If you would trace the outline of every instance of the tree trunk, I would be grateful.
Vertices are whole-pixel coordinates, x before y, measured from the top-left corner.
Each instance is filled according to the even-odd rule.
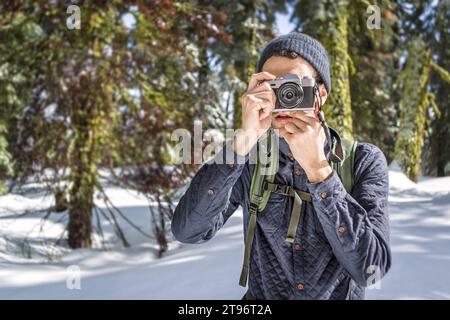
[[[324,109],[327,116],[327,121],[331,126],[335,128],[343,135],[350,138],[353,136],[352,114],[350,89],[349,66],[350,60],[348,50],[348,3],[344,1],[338,4],[336,15],[330,22],[332,24],[325,34],[321,35],[321,41],[328,50],[330,62],[330,71],[332,92],[329,96]],[[334,32],[329,32],[329,30],[334,30]]]
[[[408,57],[405,68],[401,75],[403,83],[401,92],[402,92],[400,104],[401,113],[400,116],[400,126],[395,149],[396,158],[400,166],[410,179],[417,182],[420,171],[421,157],[427,114],[427,109],[429,105],[426,95],[429,78],[430,70],[431,55],[424,42],[420,40],[416,40],[411,42],[408,52]]]
[[[450,161],[450,112],[449,108],[450,94],[450,84],[443,79],[439,75],[435,75],[434,81],[432,81],[434,86],[438,86],[436,97],[436,103],[440,110],[441,116],[433,120],[430,138],[431,150],[430,157],[430,161],[434,170],[430,170],[440,177],[445,176],[447,163]],[[446,14],[449,6],[443,4],[441,10],[439,10],[437,23],[440,36],[440,40],[437,44],[438,65],[446,70],[450,70],[450,49],[448,48],[449,38],[449,31],[450,25],[448,16]]]
[[[8,150],[8,144],[6,136],[7,129],[6,126],[2,123],[2,119],[0,119],[0,195],[6,194],[7,190],[6,185],[4,181],[8,177],[12,175],[12,166],[11,155]]]
[[[233,124],[235,129],[240,128],[242,121],[242,112],[241,97],[247,87],[250,78],[256,71],[256,65],[259,57],[256,46],[256,40],[257,24],[256,11],[253,3],[250,2],[245,4],[245,12],[249,13],[248,17],[249,25],[244,24],[244,28],[233,35],[236,41],[242,41],[245,54],[241,56],[241,58],[235,60],[234,67],[237,73],[239,79],[244,85],[243,90],[236,90],[234,93],[234,105]],[[249,14],[253,13],[253,15]]]
[[[71,248],[91,248],[92,216],[95,172],[92,172],[96,167],[89,151],[89,145],[91,142],[89,138],[89,131],[82,132],[84,127],[82,124],[78,129],[73,158],[73,164],[71,167],[71,180],[72,186],[70,190],[69,221],[69,225],[68,229],[69,235],[69,244]]]
[[[199,59],[200,65],[198,69],[198,82],[197,93],[198,99],[196,108],[195,113],[195,118],[200,120],[206,125],[205,121],[207,118],[205,106],[207,101],[208,95],[208,82],[209,64],[207,52],[208,47],[207,38],[205,34],[199,34],[198,47],[199,45]]]
[[[89,103],[90,99],[87,95],[89,94],[89,80],[83,78],[80,80],[81,88],[74,92],[74,102],[71,117],[72,127],[74,138],[73,146],[71,150],[70,165],[71,172],[70,179],[71,186],[69,192],[70,197],[69,210],[69,224],[68,228],[69,236],[69,244],[71,248],[90,248],[92,244],[91,240],[92,224],[92,212],[94,205],[94,195],[95,185],[97,181],[97,148],[99,143],[97,131],[102,124],[101,117],[97,111],[98,107],[94,104]]]

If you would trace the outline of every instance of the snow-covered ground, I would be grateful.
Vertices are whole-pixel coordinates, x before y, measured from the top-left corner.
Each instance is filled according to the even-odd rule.
[[[30,192],[25,195],[7,195],[0,198],[0,299],[213,299],[240,299],[245,290],[238,285],[243,252],[242,211],[237,211],[211,241],[198,245],[189,245],[173,242],[168,253],[161,259],[155,257],[156,249],[154,242],[141,235],[122,220],[122,225],[131,247],[125,248],[118,242],[108,222],[101,218],[105,240],[98,236],[93,239],[96,249],[71,251],[63,246],[48,245],[61,237],[67,218],[66,214],[52,214],[43,225],[40,220],[46,213],[43,209],[51,205],[52,198],[40,192]],[[419,184],[414,184],[395,168],[391,168],[390,175],[391,192],[390,197],[391,239],[393,255],[393,266],[388,275],[382,280],[380,289],[367,290],[367,297],[371,299],[450,299],[450,177],[440,178],[423,178]],[[113,201],[129,218],[146,232],[150,233],[150,217],[147,198],[129,190],[107,187],[107,193]],[[94,226],[98,222],[94,214]],[[42,241],[44,235],[48,243]]]
[[[390,272],[382,279],[380,290],[367,290],[367,297],[373,299],[450,299],[450,177],[436,178],[423,177],[417,185],[410,181],[400,171],[390,171],[390,181],[391,185],[389,201],[390,205],[391,237],[391,245],[393,256],[393,263]]]

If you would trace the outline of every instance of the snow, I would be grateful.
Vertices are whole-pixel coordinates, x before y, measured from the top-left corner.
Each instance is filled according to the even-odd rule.
[[[0,197],[0,299],[240,299],[246,290],[238,285],[243,253],[242,211],[238,209],[211,241],[197,245],[182,244],[176,241],[171,242],[168,252],[159,260],[156,256],[157,248],[154,241],[140,234],[118,216],[131,247],[125,249],[115,236],[111,227],[105,219],[100,219],[105,238],[94,236],[94,248],[73,251],[63,245],[55,246],[50,244],[61,237],[67,218],[66,213],[52,213],[44,223],[40,219],[46,215],[46,209],[52,205],[52,198],[35,187],[23,194],[11,194]],[[394,164],[390,168],[390,199],[391,242],[393,257],[392,269],[381,281],[379,289],[367,289],[366,294],[368,299],[450,299],[450,177],[436,178],[422,177],[418,184],[412,183]],[[149,205],[154,206],[146,197],[131,190],[107,186],[106,191],[116,206],[147,233],[151,234]],[[97,206],[104,209],[104,204],[97,198]],[[94,226],[98,222],[94,214]]]
[[[367,290],[367,297],[373,299],[450,299],[450,177],[435,178],[427,177],[422,177],[416,185],[400,172],[396,170],[390,170],[390,197],[391,247],[393,255],[393,262],[391,270],[381,281],[381,288],[377,290]]]

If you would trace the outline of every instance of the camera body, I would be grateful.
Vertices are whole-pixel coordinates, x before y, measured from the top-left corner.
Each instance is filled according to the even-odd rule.
[[[275,106],[272,112],[305,110],[315,110],[315,95],[314,91],[315,81],[312,77],[306,76],[300,78],[298,75],[292,74],[287,75],[273,80],[266,81],[274,91],[277,97]]]

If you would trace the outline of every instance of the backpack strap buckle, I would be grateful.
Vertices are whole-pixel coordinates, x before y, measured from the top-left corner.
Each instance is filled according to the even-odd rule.
[[[291,196],[291,191],[292,187],[287,185],[283,185],[269,182],[270,181],[264,181],[263,186],[263,190],[271,192],[288,196]]]
[[[273,183],[266,181],[263,184],[263,190],[287,196],[294,197],[295,197],[297,193],[301,200],[308,202],[312,202],[312,198],[310,192],[295,189],[293,186],[288,185],[284,185]]]
[[[254,202],[250,202],[249,209],[249,213],[251,214],[255,214],[255,215],[257,214],[259,205],[258,204]]]

